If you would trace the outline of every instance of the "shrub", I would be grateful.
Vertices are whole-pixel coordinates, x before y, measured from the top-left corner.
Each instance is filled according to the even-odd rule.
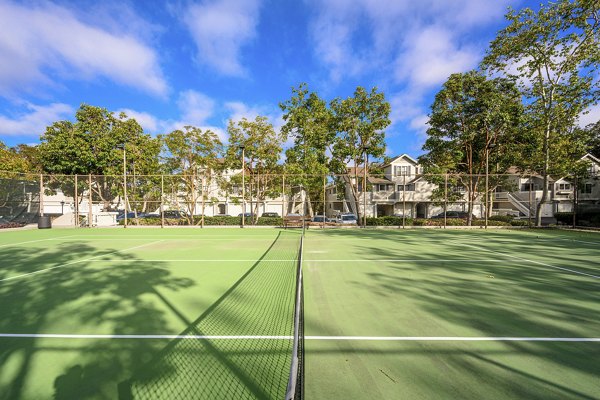
[[[513,220],[514,220],[514,216],[510,215],[496,215],[488,218],[488,221],[499,221],[509,223]]]
[[[527,220],[512,220],[511,222],[510,220],[510,225],[513,226],[527,226],[529,225],[529,221]]]
[[[488,219],[488,226],[509,226],[512,225],[508,222],[504,221],[494,220]],[[485,220],[473,220],[472,222],[472,226],[485,226]]]
[[[573,222],[573,212],[559,212],[554,214],[554,216],[557,220],[557,223],[562,224],[572,224]]]
[[[374,218],[376,217],[367,218],[367,226],[403,226],[403,221],[402,217],[388,216],[382,216]],[[413,224],[413,218],[404,218],[404,225],[409,226]]]

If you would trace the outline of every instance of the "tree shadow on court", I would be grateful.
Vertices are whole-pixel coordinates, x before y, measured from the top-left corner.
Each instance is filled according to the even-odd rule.
[[[173,310],[188,327],[128,380],[122,382],[119,387],[120,400],[166,398],[189,399],[284,399],[291,363],[293,323],[296,263],[291,260],[298,254],[298,234],[280,233],[264,254],[214,303],[194,321],[188,321],[172,306]],[[264,336],[286,336],[287,338],[264,339]],[[251,335],[256,339],[247,339]]]
[[[169,327],[164,308],[157,307],[158,303],[151,298],[157,288],[181,289],[192,287],[193,280],[173,276],[161,262],[146,262],[128,254],[121,253],[115,256],[118,249],[98,249],[90,245],[70,243],[59,245],[51,249],[31,249],[17,252],[9,247],[0,248],[1,271],[0,276],[0,332],[6,334],[27,334],[31,337],[0,337],[0,369],[4,372],[0,386],[0,399],[50,398],[61,399],[116,398],[116,382],[135,368],[138,363],[159,350],[161,343],[139,340],[73,339],[51,339],[33,336],[39,334],[91,334],[99,332],[111,334],[158,333],[167,331]],[[84,260],[116,259],[109,264],[93,263]],[[46,268],[55,268],[37,273]]]
[[[394,248],[382,247],[371,241],[354,242],[358,251],[367,258],[404,259],[403,244],[416,244],[422,247],[422,259],[432,259],[431,263],[423,262],[382,263],[376,270],[366,269],[361,279],[352,282],[354,290],[367,292],[372,298],[374,309],[380,301],[395,305],[399,308],[411,303],[411,314],[400,321],[391,321],[396,336],[568,337],[596,337],[600,329],[597,308],[600,303],[600,280],[537,264],[467,247],[473,241],[457,242],[456,236],[438,232],[420,237],[411,236]],[[460,345],[457,357],[443,358],[447,368],[475,375],[483,382],[492,382],[511,397],[532,399],[563,398],[593,399],[594,385],[588,382],[573,382],[567,376],[600,376],[600,368],[597,362],[598,350],[595,344],[504,342],[502,354],[489,355],[484,351],[469,351],[470,344]],[[564,371],[565,380],[556,381],[514,366],[498,355],[530,358],[535,365],[535,358]],[[528,258],[524,252],[531,251],[527,238],[512,236],[509,242],[503,234],[490,236],[503,241],[502,252]],[[547,264],[573,266],[573,260],[568,254],[562,257],[554,256]],[[488,258],[496,262],[457,262],[435,260],[458,258]],[[526,386],[516,386],[511,379],[500,380],[494,373],[516,377],[519,382],[526,382]],[[569,243],[556,245],[568,252]],[[427,245],[436,246],[438,250],[429,252]],[[428,354],[429,350],[423,345],[423,353]],[[446,254],[438,253],[442,245]],[[595,383],[596,394],[600,386]],[[431,350],[432,357],[438,353]]]

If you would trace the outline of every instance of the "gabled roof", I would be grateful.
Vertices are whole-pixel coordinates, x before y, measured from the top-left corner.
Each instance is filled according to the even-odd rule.
[[[418,161],[407,154],[403,154],[393,158],[390,162],[383,165],[383,167],[386,167],[390,165],[396,161],[397,160],[403,158],[408,160],[413,163],[413,164],[418,165]]]
[[[593,162],[599,165],[600,165],[600,159],[599,159],[591,154],[589,153],[587,153],[587,154],[580,158],[580,160],[588,159]]]

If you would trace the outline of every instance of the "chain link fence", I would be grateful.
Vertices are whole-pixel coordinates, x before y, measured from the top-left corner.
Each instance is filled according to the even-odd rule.
[[[303,215],[313,224],[323,226],[365,225],[370,226],[407,226],[500,225],[532,225],[543,194],[543,179],[539,175],[505,174],[474,175],[450,174],[383,173],[366,175],[358,169],[354,174],[335,175],[245,174],[240,172],[210,173],[191,175],[51,175],[0,172],[0,225],[36,223],[40,215],[51,216],[54,226],[175,225],[283,225],[283,218],[291,215]],[[575,178],[566,177],[548,182],[547,200],[539,209],[545,222],[569,225],[578,223],[577,212],[586,217],[582,224],[597,225],[597,210],[600,206],[600,184],[597,177],[578,182]]]

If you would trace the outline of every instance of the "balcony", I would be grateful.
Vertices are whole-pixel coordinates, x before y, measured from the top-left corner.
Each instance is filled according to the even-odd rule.
[[[392,202],[396,200],[396,192],[392,191],[376,191],[378,192],[373,192],[372,195],[371,200],[374,202]]]

